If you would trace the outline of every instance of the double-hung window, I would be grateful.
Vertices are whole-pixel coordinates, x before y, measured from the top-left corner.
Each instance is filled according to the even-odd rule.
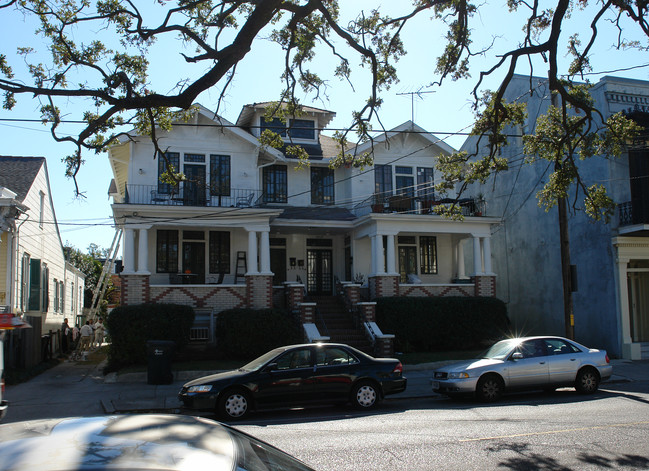
[[[414,186],[413,167],[397,166],[395,168],[395,175],[396,193],[399,195],[414,196]]]
[[[172,185],[168,183],[163,183],[161,180],[162,175],[170,169],[174,172],[179,172],[180,168],[180,154],[176,152],[167,152],[162,156],[158,156],[158,193],[163,194],[168,194],[172,193]]]
[[[156,251],[156,271],[159,273],[178,273],[178,252],[179,248],[178,235],[178,230],[157,230]]]
[[[311,167],[311,204],[320,204],[327,205],[334,204],[335,200],[334,196],[334,171],[327,167]]]
[[[286,203],[288,191],[287,184],[287,167],[280,165],[272,165],[274,166],[264,167],[263,172],[263,187],[264,195],[263,199],[265,203]]]

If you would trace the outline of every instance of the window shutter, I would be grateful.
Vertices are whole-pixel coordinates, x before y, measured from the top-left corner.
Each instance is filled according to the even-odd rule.
[[[40,302],[41,294],[40,290],[41,286],[41,259],[30,259],[29,293],[28,310],[32,311],[36,311],[40,310]]]

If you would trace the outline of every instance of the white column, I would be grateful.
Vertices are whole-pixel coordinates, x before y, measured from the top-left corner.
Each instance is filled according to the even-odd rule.
[[[252,274],[258,274],[258,264],[257,257],[258,259],[257,236],[257,232],[250,230],[248,233],[248,271],[245,275]]]
[[[395,235],[387,235],[387,273],[392,275],[396,273],[395,247]]]
[[[631,345],[632,341],[630,323],[630,309],[628,292],[628,279],[627,268],[629,259],[625,258],[619,257],[617,261],[619,291],[620,313],[620,322],[622,341],[622,348],[624,353],[625,345]]]
[[[138,259],[137,274],[150,274],[148,263],[148,231],[145,227],[139,230],[138,249]]]
[[[374,274],[381,275],[385,274],[385,264],[383,252],[383,236],[378,234],[373,238],[374,242],[374,257],[376,261],[374,272]]]
[[[134,261],[135,243],[135,231],[129,227],[124,230],[124,243],[123,252],[124,274],[133,274],[135,271]]]
[[[270,252],[269,235],[269,231],[261,231],[260,250],[260,269],[261,273],[266,274],[272,274],[270,264]]]
[[[456,256],[457,264],[457,279],[465,279],[466,277],[465,268],[464,251],[462,246],[463,238],[457,242],[456,247],[457,258]]]
[[[493,275],[492,269],[491,258],[491,254],[490,237],[485,237],[481,240],[483,241],[483,246],[484,268],[484,272],[488,275]]]
[[[474,268],[474,274],[479,275],[483,273],[482,268],[482,258],[480,238],[475,236],[473,238],[473,246]]]

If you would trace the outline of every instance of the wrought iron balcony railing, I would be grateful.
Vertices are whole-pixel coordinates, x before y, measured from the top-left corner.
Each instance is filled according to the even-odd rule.
[[[155,185],[142,185],[128,184],[126,190],[125,197],[123,202],[129,204],[184,206],[235,207],[256,207],[262,204],[262,194],[261,190],[243,189],[229,189],[229,191],[215,191],[208,187],[200,187],[196,185],[186,185],[182,184],[178,187],[165,191]]]

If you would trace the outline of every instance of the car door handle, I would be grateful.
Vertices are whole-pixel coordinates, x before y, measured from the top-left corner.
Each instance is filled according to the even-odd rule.
[[[542,365],[546,363],[543,361],[538,363]]]
[[[572,362],[576,361],[576,358],[571,358],[570,361],[574,361]]]

